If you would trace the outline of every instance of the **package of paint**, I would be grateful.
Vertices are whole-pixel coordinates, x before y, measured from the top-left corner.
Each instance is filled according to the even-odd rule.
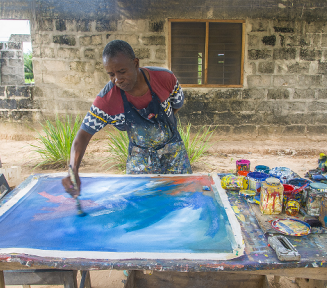
[[[321,223],[323,227],[327,228],[327,193],[325,193],[323,198],[322,199],[320,211],[319,220]]]
[[[311,216],[319,216],[320,212],[321,204],[323,200],[323,198],[327,192],[327,185],[322,183],[314,182],[312,182],[305,190],[305,192],[303,196],[304,197],[305,209],[306,213]]]
[[[250,190],[256,191],[258,195],[260,193],[261,185],[262,181],[265,181],[269,176],[270,175],[260,172],[251,172],[247,174],[248,181],[248,185]]]
[[[260,210],[262,214],[278,214],[282,212],[283,202],[283,192],[284,188],[279,179],[272,177],[270,177],[261,183],[260,202]]]
[[[242,176],[237,176],[230,174],[232,175],[228,175],[221,178],[221,185],[223,189],[232,190],[238,190],[247,189],[248,185],[248,181],[247,181],[246,177]]]
[[[245,159],[241,159],[236,161],[236,173],[237,175],[239,171],[250,171],[250,161]]]

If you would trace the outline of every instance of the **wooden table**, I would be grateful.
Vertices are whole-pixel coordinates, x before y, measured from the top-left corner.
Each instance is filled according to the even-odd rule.
[[[236,192],[228,192],[228,196],[231,206],[237,206],[240,211],[237,215],[240,223],[245,244],[245,255],[231,260],[221,260],[217,261],[211,260],[150,260],[146,259],[126,260],[122,259],[118,260],[80,259],[44,258],[22,254],[8,255],[0,255],[0,270],[27,269],[52,269],[75,270],[107,270],[112,269],[132,271],[125,287],[139,287],[140,283],[145,287],[152,287],[144,285],[154,280],[167,284],[168,279],[178,279],[182,282],[193,278],[194,283],[199,280],[204,287],[212,285],[212,281],[223,278],[226,273],[237,273],[233,277],[241,277],[242,281],[251,281],[264,286],[258,279],[263,275],[269,275],[295,277],[323,280],[327,280],[327,234],[315,234],[299,237],[287,237],[297,249],[301,255],[301,262],[280,262],[277,258],[275,252],[268,246],[266,237],[260,228],[253,212],[246,201]],[[3,273],[0,271],[0,288],[4,287]],[[162,284],[157,284],[157,287],[166,287]]]

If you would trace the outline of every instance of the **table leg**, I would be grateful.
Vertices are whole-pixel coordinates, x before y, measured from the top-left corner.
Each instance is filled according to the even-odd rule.
[[[3,271],[1,269],[0,271],[0,288],[5,288],[4,275]]]

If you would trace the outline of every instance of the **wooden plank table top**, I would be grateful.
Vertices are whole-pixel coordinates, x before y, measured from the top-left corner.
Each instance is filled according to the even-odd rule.
[[[254,274],[288,276],[327,280],[327,265],[326,261],[327,257],[327,239],[326,234],[315,234],[299,237],[288,237],[290,241],[297,249],[301,255],[301,260],[298,262],[282,262],[278,260],[275,253],[267,244],[266,236],[260,228],[253,212],[246,201],[236,192],[229,191],[227,194],[231,205],[237,207],[239,211],[236,215],[240,223],[245,244],[245,254],[240,257],[230,260],[151,260],[147,259],[123,260],[76,259],[70,258],[40,257],[22,254],[0,255],[0,270],[23,269],[57,269],[80,270],[105,270],[109,269],[124,270],[142,270],[165,271],[188,272],[233,272]]]

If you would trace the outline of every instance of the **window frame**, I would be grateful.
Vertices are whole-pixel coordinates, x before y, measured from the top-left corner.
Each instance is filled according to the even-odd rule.
[[[171,70],[171,29],[171,22],[197,22],[206,23],[205,47],[205,53],[204,74],[205,72],[204,80],[204,84],[187,84],[179,83],[184,87],[207,88],[242,88],[244,81],[244,63],[245,41],[245,20],[224,20],[202,19],[168,19],[168,68]],[[240,84],[227,85],[219,84],[207,84],[208,62],[208,57],[209,35],[209,23],[218,23],[216,22],[225,23],[242,23],[242,37],[241,41],[242,45],[241,50],[241,58],[240,69],[241,73],[240,78]]]

